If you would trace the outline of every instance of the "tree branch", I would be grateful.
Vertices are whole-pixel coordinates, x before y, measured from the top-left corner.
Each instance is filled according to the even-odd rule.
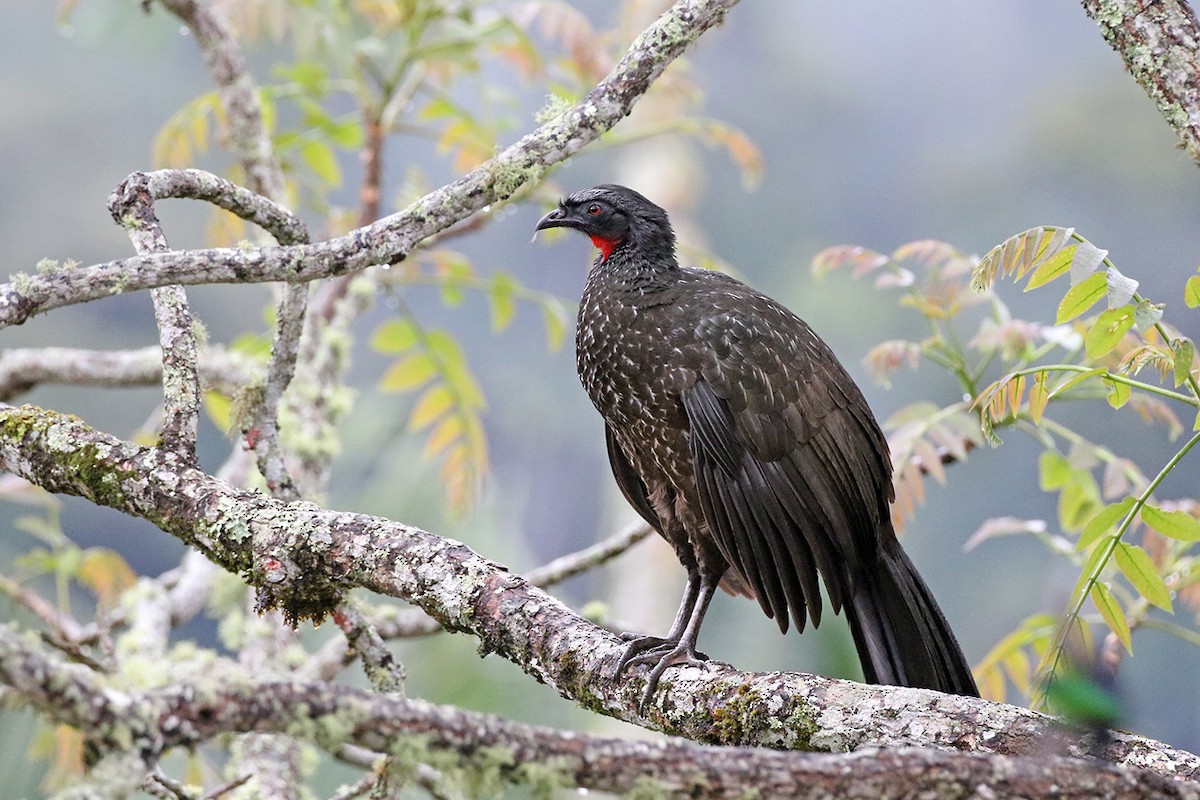
[[[1097,754],[1105,761],[1193,779],[1200,775],[1200,757],[1144,738],[1113,731],[1103,748],[1049,717],[1021,708],[917,689],[865,685],[800,674],[741,672],[720,663],[668,672],[645,718],[637,713],[643,670],[619,681],[611,676],[625,644],[616,636],[588,622],[528,582],[459,543],[410,526],[367,515],[330,511],[309,503],[284,503],[257,493],[238,490],[186,464],[171,452],[135,446],[92,429],[76,418],[29,407],[0,407],[0,465],[50,490],[77,495],[151,521],[258,586],[266,603],[281,606],[292,618],[321,617],[335,606],[344,591],[355,585],[417,604],[449,630],[478,636],[485,652],[497,652],[566,697],[591,709],[692,740],[734,745],[837,751],[876,747],[930,746],[1004,754]]]
[[[1082,0],[1085,11],[1097,23],[1104,38],[1121,57],[1130,73],[1156,104],[1160,112],[1179,136],[1181,145],[1196,163],[1200,163],[1200,81],[1200,24],[1188,3],[1181,0]]]
[[[163,446],[176,450],[191,461],[195,461],[200,409],[200,391],[196,352],[197,346],[192,315],[184,287],[177,285],[169,285],[151,290],[162,355],[163,418],[160,435]],[[170,249],[153,207],[155,197],[146,183],[136,181],[132,176],[114,190],[107,204],[114,220],[127,230],[136,251],[140,254],[167,253]]]
[[[212,676],[203,687],[171,687],[123,695],[101,691],[90,679],[75,680],[73,687],[83,701],[46,691],[32,694],[34,703],[56,718],[74,724],[87,721],[91,731],[124,741],[152,761],[172,747],[192,748],[216,736],[233,732],[300,736],[334,751],[351,745],[389,753],[399,747],[409,763],[452,752],[463,769],[497,780],[584,788],[622,794],[639,790],[679,798],[743,798],[749,786],[761,798],[844,798],[963,797],[986,785],[994,798],[1200,798],[1200,786],[1153,772],[1052,755],[1006,756],[911,748],[830,755],[785,752],[771,749],[703,745],[678,739],[654,741],[605,738],[511,722],[498,717],[325,683],[276,682]],[[0,629],[0,678],[17,677],[27,693],[38,688],[27,676],[53,676],[68,668],[6,629]],[[169,721],[158,734],[149,722]]]
[[[8,401],[40,384],[49,383],[116,388],[150,386],[162,381],[162,352],[160,347],[152,346],[135,350],[103,351],[53,347],[35,348],[15,348],[0,352],[0,401]],[[261,373],[261,367],[253,358],[210,344],[198,351],[198,369],[203,383],[229,394],[256,380]]]
[[[342,237],[311,245],[239,249],[206,249],[136,257],[42,275],[23,275],[0,287],[0,327],[17,324],[38,313],[119,293],[165,285],[234,282],[306,281],[360,271],[374,264],[392,264],[403,260],[416,244],[488,205],[504,201],[525,184],[540,177],[550,167],[571,156],[622,120],[662,71],[706,30],[720,23],[737,0],[679,0],[639,36],[612,72],[577,104],[457,180],[426,195],[410,207]]]

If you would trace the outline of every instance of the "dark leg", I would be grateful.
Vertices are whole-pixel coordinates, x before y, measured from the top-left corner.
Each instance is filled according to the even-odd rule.
[[[646,637],[632,642],[624,655],[618,669],[619,676],[626,667],[637,664],[655,664],[647,677],[647,684],[639,705],[639,712],[643,713],[657,687],[658,681],[667,668],[674,666],[701,666],[707,658],[696,652],[695,648],[701,624],[718,584],[718,580],[708,580],[702,577],[695,579],[689,577],[684,599],[672,628],[665,640]]]
[[[694,573],[689,573],[682,600],[671,627],[665,637],[658,637],[627,632],[622,634],[622,638],[630,642],[618,663],[615,677],[620,678],[631,663],[646,663],[638,658],[642,653],[658,651],[665,646],[669,648],[678,643],[696,604],[700,583],[698,575]]]

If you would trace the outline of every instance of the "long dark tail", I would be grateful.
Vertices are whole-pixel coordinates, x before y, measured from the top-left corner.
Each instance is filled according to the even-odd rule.
[[[961,695],[978,696],[978,691],[969,666],[949,625],[928,588],[903,550],[898,545],[883,552],[874,574],[857,576],[854,594],[845,609],[867,683],[927,688]]]

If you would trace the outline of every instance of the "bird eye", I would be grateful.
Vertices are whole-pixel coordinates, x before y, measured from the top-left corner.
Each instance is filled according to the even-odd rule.
[[[591,216],[598,216],[602,212],[602,208],[598,203],[593,203],[588,206],[587,210],[587,214]]]

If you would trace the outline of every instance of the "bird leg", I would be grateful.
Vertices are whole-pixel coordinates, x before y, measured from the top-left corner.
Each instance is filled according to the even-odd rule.
[[[678,643],[695,606],[699,591],[699,577],[694,571],[689,571],[683,597],[672,624],[665,638],[631,632],[625,632],[620,635],[622,639],[630,642],[618,662],[615,677],[619,679],[627,667],[634,663],[647,663],[640,657],[648,651],[652,652],[666,647],[670,649]]]
[[[618,665],[616,677],[620,677],[628,666],[644,664],[655,664],[647,677],[647,684],[639,704],[639,713],[643,712],[655,690],[659,680],[667,668],[674,666],[702,666],[707,660],[707,656],[697,652],[695,648],[700,627],[718,583],[695,575],[689,575],[684,597],[674,622],[666,637],[641,636],[630,642]]]

